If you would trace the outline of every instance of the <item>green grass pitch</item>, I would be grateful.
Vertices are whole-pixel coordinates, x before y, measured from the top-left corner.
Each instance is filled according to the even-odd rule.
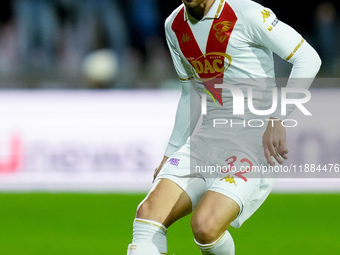
[[[0,255],[122,255],[126,254],[126,249],[131,240],[132,234],[132,223],[137,205],[143,198],[145,194],[69,194],[30,193],[26,194],[0,194]],[[236,244],[236,254],[240,255],[245,254],[277,255],[290,254],[307,255],[318,254],[340,254],[340,194],[308,194],[304,195],[288,194],[272,194],[258,211],[239,229],[230,229]],[[200,254],[194,243],[189,222],[191,217],[186,217],[168,229],[168,255],[191,255]]]

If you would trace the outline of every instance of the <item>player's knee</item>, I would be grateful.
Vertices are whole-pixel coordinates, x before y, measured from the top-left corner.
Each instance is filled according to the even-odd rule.
[[[149,219],[149,218],[151,215],[152,211],[150,203],[146,200],[144,200],[138,205],[137,210],[136,217],[138,218],[145,219]]]
[[[147,219],[159,222],[163,224],[164,219],[165,218],[161,216],[160,210],[155,210],[154,205],[153,207],[153,202],[146,199],[139,204],[137,208],[136,218],[145,219]]]
[[[216,222],[210,217],[208,216],[196,216],[194,215],[191,220],[191,225],[194,236],[196,240],[197,241],[202,244],[206,244],[214,242],[222,233],[220,233],[220,226],[217,226]]]

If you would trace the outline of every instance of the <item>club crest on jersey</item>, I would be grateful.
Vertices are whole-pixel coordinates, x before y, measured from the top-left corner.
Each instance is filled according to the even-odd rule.
[[[231,29],[233,24],[232,21],[223,21],[216,23],[213,27],[213,29],[217,31],[216,32],[215,35],[219,42],[223,43],[226,39],[228,35],[227,36],[227,32]]]

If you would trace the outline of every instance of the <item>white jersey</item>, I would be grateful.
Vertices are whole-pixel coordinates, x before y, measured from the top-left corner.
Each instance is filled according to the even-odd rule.
[[[207,94],[208,108],[207,119],[209,119],[209,113],[215,112],[215,116],[233,117],[233,96],[230,89],[217,88],[215,84],[229,84],[237,86],[244,93],[250,86],[262,92],[268,91],[276,85],[267,79],[275,77],[274,69],[273,52],[294,65],[290,78],[314,78],[320,66],[320,61],[317,54],[309,44],[293,28],[278,20],[273,11],[249,0],[215,0],[208,13],[199,21],[192,17],[183,4],[178,7],[168,18],[165,23],[166,37],[176,71],[182,83],[184,91],[192,84],[200,95]],[[174,130],[167,149],[166,155],[178,150],[185,142],[193,130],[187,129],[187,118],[182,113],[183,121],[181,116],[177,116]],[[253,104],[256,109],[266,109],[270,108],[271,98],[266,98],[265,93],[255,93]],[[299,84],[292,82],[286,86],[298,86],[308,88],[312,81]],[[179,111],[183,111],[185,100],[180,100]],[[190,119],[196,118],[191,106]],[[279,117],[276,112],[269,116]],[[250,111],[245,109],[245,115]]]
[[[201,73],[210,73],[216,76],[223,69],[224,77],[233,78],[274,78],[274,69],[272,52],[274,52],[284,59],[289,59],[303,42],[302,36],[279,20],[271,10],[249,0],[216,0],[206,16],[200,21],[195,20],[186,9],[183,4],[176,9],[169,17],[166,21],[165,25],[167,38],[174,64],[179,77],[183,80],[195,77],[199,77]],[[215,61],[206,61],[207,54],[216,53],[215,57]],[[196,43],[199,47],[201,56],[196,56],[194,50]],[[216,48],[221,49],[225,48],[224,52],[216,52]],[[224,57],[224,68],[219,60]]]

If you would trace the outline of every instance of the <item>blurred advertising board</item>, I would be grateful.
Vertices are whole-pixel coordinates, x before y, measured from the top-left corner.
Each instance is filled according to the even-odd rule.
[[[0,191],[23,191],[130,192],[147,191],[151,186],[154,169],[160,161],[172,130],[178,100],[180,95],[180,91],[164,90],[117,91],[0,91]],[[308,104],[309,109],[318,117],[303,120],[295,130],[287,130],[288,138],[287,143],[291,153],[287,164],[301,165],[305,162],[312,162],[316,164],[340,163],[340,132],[337,112],[339,107],[340,90],[333,89],[327,90],[312,90],[312,100]],[[276,192],[315,191],[340,191],[340,178],[333,178],[278,178]],[[326,107],[326,112],[319,110]]]

